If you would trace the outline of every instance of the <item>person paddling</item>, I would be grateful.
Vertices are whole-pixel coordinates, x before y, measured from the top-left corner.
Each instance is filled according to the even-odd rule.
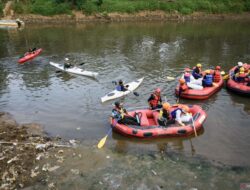
[[[162,108],[162,102],[161,93],[161,89],[159,88],[157,88],[150,96],[148,100],[148,103],[150,107],[150,109],[154,110],[155,109]]]
[[[203,87],[212,87],[213,85],[213,76],[210,71],[211,70],[206,70],[205,72],[205,76],[203,78],[202,83]]]
[[[64,66],[64,70],[69,68],[74,66],[70,63],[68,58],[65,58]]]
[[[122,80],[119,80],[117,87],[116,85],[116,90],[121,91],[126,91],[129,89],[125,86],[124,85],[124,84]]]
[[[124,107],[123,109],[123,103],[122,105],[119,101],[115,102],[114,107],[112,111],[112,115],[111,117],[115,119],[116,119],[116,121],[120,124],[137,125],[141,125],[138,123],[136,118],[129,115],[128,114],[128,113]]]
[[[166,103],[163,103],[162,109],[160,111],[159,115],[158,122],[160,126],[167,126],[171,124],[174,124],[175,122],[175,120],[171,119],[170,114],[168,110],[169,106],[169,103],[165,102]]]

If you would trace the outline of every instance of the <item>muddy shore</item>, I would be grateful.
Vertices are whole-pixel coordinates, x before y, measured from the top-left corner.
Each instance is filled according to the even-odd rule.
[[[233,20],[250,20],[250,13],[234,14],[209,14],[201,12],[197,12],[189,15],[183,15],[177,12],[170,13],[166,13],[163,11],[142,11],[134,14],[118,13],[99,13],[92,15],[86,15],[81,12],[77,11],[73,11],[72,15],[65,15],[45,16],[29,14],[23,15],[14,14],[11,19],[16,19],[18,18],[22,20],[26,23],[74,23],[97,22],[115,22],[148,21],[175,21],[198,20],[224,20],[228,19]]]

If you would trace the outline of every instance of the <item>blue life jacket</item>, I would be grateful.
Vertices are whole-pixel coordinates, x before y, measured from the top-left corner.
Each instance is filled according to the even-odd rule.
[[[191,74],[188,73],[184,74],[184,78],[186,82],[186,83],[190,82],[191,78],[190,80],[190,75]]]
[[[125,86],[118,85],[116,88],[117,91],[125,91],[127,90],[123,87]]]
[[[174,110],[170,113],[173,120],[174,119],[176,118],[176,113],[179,109],[182,113],[184,111],[180,108],[178,108]]]
[[[194,71],[193,69],[192,74],[195,79],[201,78],[202,76],[202,75],[195,72],[195,69]]]
[[[118,121],[122,119],[122,117],[121,113],[120,113],[115,109],[113,109],[112,112],[112,117],[116,119]]]
[[[204,84],[208,86],[211,86],[213,82],[213,76],[210,74],[209,74],[205,76],[203,80]]]

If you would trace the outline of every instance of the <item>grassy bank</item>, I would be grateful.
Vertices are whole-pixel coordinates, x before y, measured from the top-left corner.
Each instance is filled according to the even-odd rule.
[[[15,12],[23,14],[33,13],[34,14],[46,15],[47,16],[59,14],[70,14],[74,10],[81,10],[85,14],[118,12],[123,13],[135,13],[141,11],[147,10],[151,11],[160,10],[164,11],[168,13],[174,12],[178,12],[182,14],[190,14],[197,11],[201,12],[212,13],[239,13],[246,12],[250,11],[250,0],[184,0],[20,0],[15,2],[14,7]]]

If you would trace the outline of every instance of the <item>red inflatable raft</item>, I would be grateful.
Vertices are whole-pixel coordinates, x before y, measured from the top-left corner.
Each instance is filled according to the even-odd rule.
[[[247,81],[250,79],[246,79],[245,82],[241,83],[235,81],[230,77],[227,82],[226,85],[227,88],[232,91],[242,95],[250,96],[250,86],[247,86],[247,85],[250,81]],[[250,64],[244,64],[243,67],[247,70],[249,70],[250,68]],[[233,67],[229,72],[229,73],[233,73],[235,68],[237,67]]]
[[[158,111],[154,111],[147,109],[143,109],[145,110],[137,110],[129,112],[127,113],[130,115],[134,116],[135,112],[139,114],[137,115],[141,115],[140,120],[140,126],[130,125],[126,125],[117,123],[115,119],[111,119],[111,125],[113,128],[113,130],[123,135],[127,136],[131,136],[140,138],[144,138],[167,137],[175,137],[173,136],[179,137],[188,136],[194,133],[194,130],[193,125],[191,121],[184,126],[181,126],[177,124],[171,124],[166,127],[167,126],[159,126],[158,121],[159,113]],[[207,117],[207,114],[202,109],[200,106],[194,105],[193,106],[189,105],[190,111],[191,112],[193,116],[194,126],[197,132],[200,128],[201,130],[202,125]],[[176,106],[171,109],[175,109],[178,107]]]
[[[19,61],[17,62],[21,64],[33,59],[39,55],[42,51],[41,47],[40,49],[38,49],[30,53],[30,52],[25,53],[24,57],[23,57],[18,60]]]
[[[211,87],[205,87],[201,90],[191,89],[190,88],[185,91],[181,93],[180,97],[182,98],[191,99],[197,99],[201,100],[208,99],[210,97],[222,88],[223,84],[223,78],[221,77],[220,81],[217,83],[213,82],[213,86]],[[175,92],[178,97],[179,94],[179,83],[175,89]],[[212,69],[211,71],[213,71]]]

